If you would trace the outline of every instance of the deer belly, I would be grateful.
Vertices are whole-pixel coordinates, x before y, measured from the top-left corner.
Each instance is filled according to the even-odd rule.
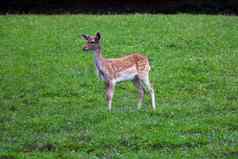
[[[137,74],[136,68],[129,68],[129,69],[122,71],[118,73],[118,76],[115,80],[115,82],[125,81],[126,80],[130,80],[134,79]]]

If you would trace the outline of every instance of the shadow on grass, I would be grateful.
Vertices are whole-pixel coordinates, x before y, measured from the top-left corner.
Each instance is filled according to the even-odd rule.
[[[224,156],[227,158],[238,158],[238,151],[234,151],[232,152],[228,152],[224,153]]]
[[[206,142],[186,142],[184,143],[158,143],[150,144],[149,147],[151,150],[155,150],[167,148],[171,149],[186,148],[194,148],[203,146],[209,144]]]
[[[16,157],[12,155],[2,155],[1,157],[0,155],[0,159],[16,159]]]
[[[47,143],[45,144],[32,144],[24,145],[23,147],[23,151],[26,152],[40,151],[41,152],[48,152],[52,151],[51,152],[56,150],[56,146],[55,144]]]

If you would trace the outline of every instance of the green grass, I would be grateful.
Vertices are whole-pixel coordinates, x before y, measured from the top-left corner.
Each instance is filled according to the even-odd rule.
[[[232,16],[180,15],[109,15],[105,16],[89,15],[41,16],[0,16],[0,155],[0,159],[31,158],[38,159],[59,158],[87,158],[91,159],[102,158],[141,158],[182,158],[238,158],[238,17]],[[135,110],[138,96],[137,91],[129,81],[117,86],[113,102],[112,113],[107,112],[107,104],[105,99],[103,82],[97,79],[92,55],[81,52],[84,41],[79,38],[81,33],[92,34],[101,31],[103,43],[104,57],[119,57],[135,51],[142,52],[149,57],[152,66],[151,80],[155,89],[158,109],[152,113],[150,102],[150,98],[147,94],[142,111]]]

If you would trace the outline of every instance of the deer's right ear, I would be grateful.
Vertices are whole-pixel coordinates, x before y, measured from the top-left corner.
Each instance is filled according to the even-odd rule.
[[[101,37],[101,36],[100,32],[97,32],[96,35],[96,40],[99,41]]]
[[[88,40],[88,36],[84,34],[81,34],[81,38],[87,40]]]

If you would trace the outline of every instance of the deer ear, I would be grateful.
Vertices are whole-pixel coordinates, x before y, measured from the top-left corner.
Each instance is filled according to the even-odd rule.
[[[88,36],[84,34],[81,34],[81,38],[87,40],[88,40]]]
[[[96,40],[99,41],[101,37],[100,33],[98,31],[96,34]]]

